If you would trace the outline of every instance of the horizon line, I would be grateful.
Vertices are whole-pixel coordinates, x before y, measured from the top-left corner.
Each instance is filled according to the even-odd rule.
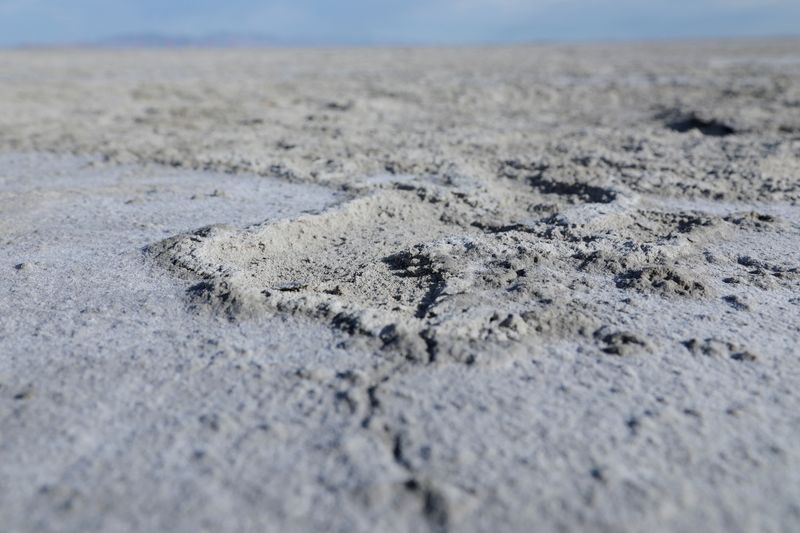
[[[456,40],[452,41],[414,40],[403,41],[355,39],[351,41],[340,39],[321,40],[280,38],[252,33],[236,33],[216,32],[199,36],[153,33],[148,32],[124,34],[90,41],[54,41],[28,42],[0,45],[0,50],[93,49],[207,49],[312,48],[439,48],[446,47],[461,48],[491,46],[495,47],[558,44],[581,44],[670,43],[692,42],[773,40],[800,39],[800,31],[795,33],[735,34],[726,33],[701,35],[637,37],[624,36],[618,37],[557,38],[553,37],[502,40],[496,39]]]

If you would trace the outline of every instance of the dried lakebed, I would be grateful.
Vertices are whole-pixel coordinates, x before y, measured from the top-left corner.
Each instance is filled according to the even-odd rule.
[[[0,520],[8,531],[530,531],[600,530],[605,531],[796,531],[800,522],[800,358],[800,211],[800,59],[797,39],[664,44],[348,50],[21,50],[0,52],[0,244],[5,270],[0,279]]]

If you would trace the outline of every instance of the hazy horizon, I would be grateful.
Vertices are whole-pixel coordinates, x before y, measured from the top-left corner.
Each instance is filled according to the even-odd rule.
[[[158,2],[154,0],[75,0],[66,6],[55,0],[0,0],[0,46],[94,44],[148,38],[193,43],[210,40],[246,41],[282,45],[414,44],[465,44],[552,41],[599,41],[788,36],[800,34],[800,2],[784,0],[659,0],[643,3],[630,0],[436,0],[426,2],[421,0],[370,2],[366,0],[346,0],[335,2],[322,0],[257,2],[252,0],[231,0],[225,3],[209,0]]]

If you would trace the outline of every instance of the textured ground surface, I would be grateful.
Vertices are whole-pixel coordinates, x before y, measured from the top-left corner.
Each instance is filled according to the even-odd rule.
[[[3,250],[0,305],[0,518],[13,531],[450,530],[796,531],[800,526],[800,332],[800,40],[622,46],[542,46],[482,49],[203,51],[0,51],[0,244]]]

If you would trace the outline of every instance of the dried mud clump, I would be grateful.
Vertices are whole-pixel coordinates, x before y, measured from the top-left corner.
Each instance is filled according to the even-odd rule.
[[[729,358],[736,361],[747,362],[752,362],[758,360],[757,356],[748,350],[736,344],[720,339],[710,337],[704,339],[692,338],[682,343],[693,355],[700,356],[723,358]]]
[[[755,231],[768,231],[776,224],[781,222],[772,215],[753,211],[742,213],[735,213],[724,217],[724,220],[740,227]]]
[[[664,296],[676,296],[696,298],[701,298],[709,295],[709,289],[701,282],[694,279],[693,275],[687,272],[663,266],[653,266],[644,268],[628,270],[616,278],[616,287],[622,289],[631,289],[646,292],[654,292]]]
[[[593,333],[593,337],[597,340],[600,345],[600,350],[607,354],[621,356],[630,356],[643,354],[651,351],[650,343],[643,339],[639,336],[630,332],[624,331],[613,330],[607,326],[604,326]]]
[[[748,255],[741,255],[736,258],[736,264],[739,268],[729,276],[724,278],[723,282],[730,285],[749,285],[764,290],[772,290],[778,287],[793,289],[797,287],[800,281],[800,268],[783,264],[778,264],[754,258]]]

